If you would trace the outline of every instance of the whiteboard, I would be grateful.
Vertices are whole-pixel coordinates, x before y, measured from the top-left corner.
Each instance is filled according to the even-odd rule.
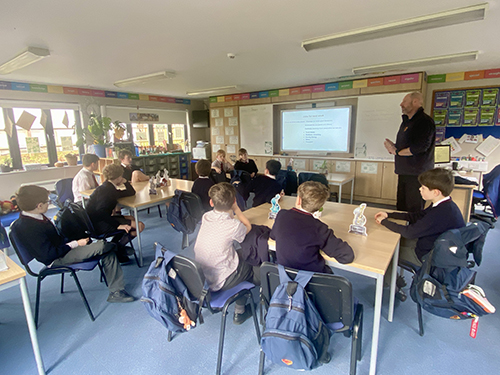
[[[241,147],[247,149],[249,155],[254,155],[265,154],[266,148],[271,150],[271,155],[273,149],[272,145],[273,139],[273,104],[264,104],[266,105],[242,106],[239,109]]]
[[[366,144],[366,157],[371,158],[382,158],[392,160],[393,156],[389,155],[383,144],[386,137],[394,142],[402,120],[401,116],[402,114],[400,104],[402,100],[407,93],[391,93],[389,94],[380,94],[358,97],[358,101],[356,127],[355,146],[362,144]]]

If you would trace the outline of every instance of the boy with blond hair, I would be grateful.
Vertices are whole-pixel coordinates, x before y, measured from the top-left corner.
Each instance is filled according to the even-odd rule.
[[[332,273],[319,251],[321,250],[327,255],[334,258],[340,263],[351,263],[354,258],[353,250],[348,244],[335,236],[332,230],[324,223],[314,217],[313,213],[321,209],[329,195],[328,189],[321,183],[308,180],[299,186],[295,207],[289,210],[279,210],[269,237],[276,241],[276,252],[277,262],[284,266],[307,271],[326,273]]]
[[[251,266],[242,260],[234,248],[233,241],[241,243],[251,229],[251,225],[236,203],[236,190],[230,183],[222,182],[211,187],[209,191],[210,204],[214,209],[203,215],[201,227],[194,247],[195,259],[200,264],[211,291],[228,290],[244,281],[249,281],[260,285],[258,278],[258,266],[255,272]],[[235,314],[233,320],[234,324],[241,324],[251,316],[251,308],[246,306],[246,297],[237,300],[235,304]]]
[[[216,154],[216,158],[217,159],[212,162],[212,169],[213,169],[218,173],[224,173],[229,172],[234,170],[234,169],[233,165],[226,160],[226,153],[223,149],[219,149]]]

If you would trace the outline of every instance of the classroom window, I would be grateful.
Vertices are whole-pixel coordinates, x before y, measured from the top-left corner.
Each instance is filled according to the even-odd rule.
[[[132,127],[133,139],[136,145],[141,146],[149,146],[150,144],[149,133],[148,124],[144,124],[132,123]]]
[[[51,114],[58,159],[58,160],[65,161],[64,155],[70,153],[75,154],[79,154],[78,147],[75,146],[77,139],[76,131],[75,110],[53,109],[49,111]]]
[[[171,125],[172,129],[172,140],[174,147],[174,149],[178,150],[180,149],[184,150],[186,138],[185,135],[185,125],[183,124],[173,124]]]
[[[5,124],[4,120],[3,111],[1,107],[0,110],[0,164],[6,158],[10,158],[10,154],[8,140],[8,136],[6,131],[5,130]]]
[[[169,132],[168,125],[164,124],[154,124],[154,144],[155,146],[168,147],[169,139]]]
[[[18,140],[23,165],[24,164],[48,164],[49,160],[47,148],[45,129],[40,122],[42,113],[42,110],[38,108],[13,108],[14,118],[16,125]],[[32,116],[36,116],[30,128],[29,124],[32,120]]]

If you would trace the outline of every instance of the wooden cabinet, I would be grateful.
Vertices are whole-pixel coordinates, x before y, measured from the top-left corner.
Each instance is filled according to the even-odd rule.
[[[227,107],[215,108],[210,108],[210,115],[211,142],[212,148],[212,160],[216,160],[216,151],[219,149],[226,151],[226,158],[234,164],[238,157],[237,153],[240,146],[239,119],[239,106],[225,106]]]
[[[383,165],[382,179],[381,198],[386,199],[397,200],[397,192],[398,176],[394,172],[394,163],[384,162]]]
[[[357,196],[379,198],[381,197],[382,178],[383,162],[361,161],[357,161],[356,164],[355,183],[354,188],[354,195]]]

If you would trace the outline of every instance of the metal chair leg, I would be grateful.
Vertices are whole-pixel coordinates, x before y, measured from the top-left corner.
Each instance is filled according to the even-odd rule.
[[[260,331],[254,304],[253,300],[250,292],[250,305],[256,333],[258,344],[259,346],[260,344],[261,338]]]
[[[60,293],[63,294],[64,292],[64,273],[61,273],[61,282]]]
[[[95,318],[92,312],[85,295],[79,281],[77,276],[75,272],[73,270],[71,274],[71,275],[74,279],[77,287],[79,291],[81,297],[84,303],[88,313],[92,321],[95,321]]]
[[[422,314],[422,310],[421,305],[417,303],[417,311],[419,327],[419,335],[422,336],[424,335],[424,331]]]
[[[158,210],[160,218],[162,218],[161,206],[160,205],[156,206],[158,207]]]
[[[167,341],[170,342],[171,342],[172,338],[172,331],[168,331]]]
[[[107,280],[100,261],[98,263],[98,266],[100,270],[100,282],[104,282],[107,288],[108,286]]]
[[[227,312],[229,305],[225,305],[222,311],[221,323],[219,340],[218,355],[217,362],[216,375],[220,375],[222,362],[223,350],[225,331]]]
[[[265,359],[265,353],[264,353],[261,348],[260,352],[259,367],[259,375],[263,375],[264,371]]]
[[[40,302],[41,284],[42,278],[39,276],[37,279],[37,289],[36,293],[35,312],[35,328],[38,328],[39,307]]]

